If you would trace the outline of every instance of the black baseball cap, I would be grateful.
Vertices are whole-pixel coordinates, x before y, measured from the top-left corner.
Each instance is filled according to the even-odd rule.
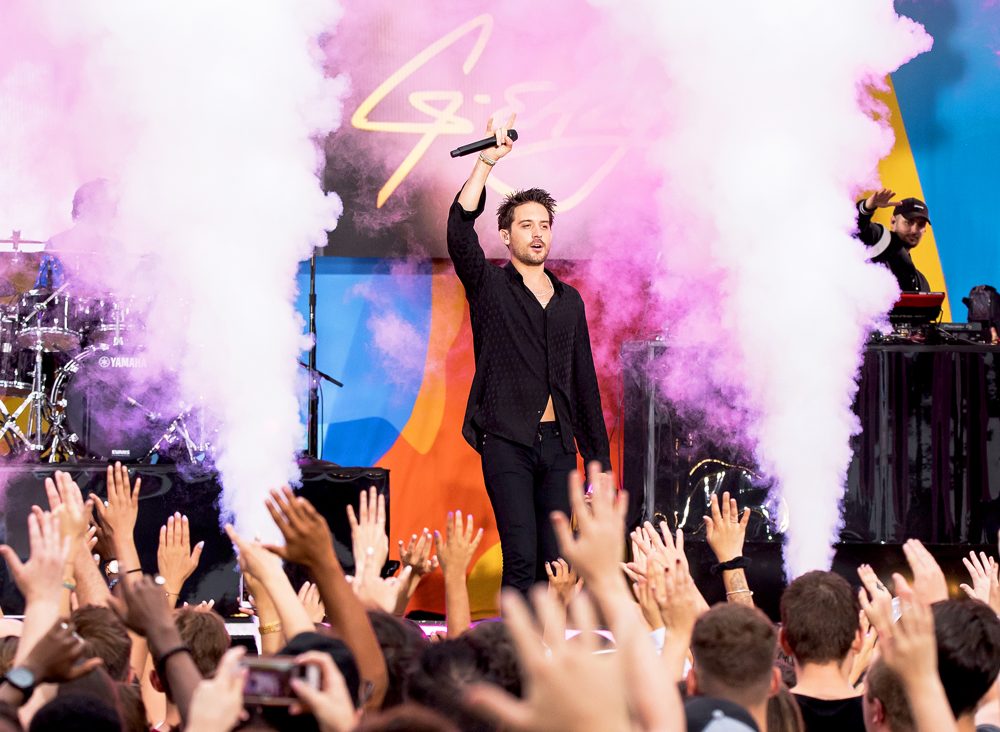
[[[914,197],[910,197],[901,200],[899,204],[893,210],[893,215],[902,215],[909,220],[916,219],[925,219],[931,225],[928,206],[921,200]]]

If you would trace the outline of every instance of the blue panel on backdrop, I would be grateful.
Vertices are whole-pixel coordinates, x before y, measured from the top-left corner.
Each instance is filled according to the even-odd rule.
[[[342,389],[326,383],[323,387],[320,440],[323,458],[344,465],[374,465],[392,445],[408,420],[422,382],[431,318],[431,277],[429,264],[399,263],[373,259],[322,257],[317,260],[317,368],[345,383]],[[298,311],[307,318],[309,262],[300,266]]]
[[[982,0],[937,0],[933,2],[910,1],[897,2],[897,11],[923,23],[934,39],[933,49],[903,66],[892,78],[924,193],[931,212],[936,241],[949,290],[953,298],[953,318],[964,321],[966,312],[959,301],[973,285],[987,283],[1000,285],[1000,231],[993,206],[1000,197],[1000,63],[1000,5]]]

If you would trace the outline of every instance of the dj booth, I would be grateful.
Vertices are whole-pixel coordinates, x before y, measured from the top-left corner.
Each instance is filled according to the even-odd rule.
[[[899,544],[912,537],[932,545],[948,574],[965,575],[959,557],[971,549],[985,548],[995,555],[1000,516],[1000,346],[872,343],[866,348],[854,408],[863,429],[852,441],[853,455],[848,471],[842,511],[844,521],[834,567],[856,584],[855,566],[867,560],[887,579],[888,573],[905,567]],[[692,552],[693,570],[710,588],[722,584],[706,573],[713,560],[704,542],[703,516],[707,512],[708,494],[728,490],[753,510],[746,554],[757,561],[749,572],[751,585],[771,585],[770,598],[775,599],[783,582],[780,550],[789,517],[766,476],[760,475],[752,457],[728,446],[698,444],[683,417],[655,398],[645,368],[651,360],[670,357],[668,343],[654,341],[628,343],[622,349],[624,388],[624,445],[622,480],[631,497],[629,523],[663,520],[684,530]]]

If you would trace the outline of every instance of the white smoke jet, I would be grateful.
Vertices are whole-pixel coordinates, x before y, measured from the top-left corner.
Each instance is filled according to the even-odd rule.
[[[244,534],[274,538],[274,528],[262,503],[267,490],[299,477],[295,454],[304,445],[298,398],[300,382],[296,358],[306,344],[294,304],[297,266],[335,225],[342,205],[336,195],[324,196],[319,181],[322,136],[339,126],[346,80],[325,78],[317,37],[335,26],[341,9],[329,0],[259,3],[222,0],[135,3],[124,0],[87,0],[71,3],[42,0],[31,11],[10,15],[30,25],[31,35],[46,42],[53,53],[34,58],[35,78],[50,78],[60,88],[7,101],[8,108],[41,103],[43,116],[15,141],[34,150],[34,158],[65,161],[51,170],[3,170],[0,191],[9,188],[15,176],[28,176],[33,193],[54,201],[91,176],[112,177],[120,194],[117,238],[122,242],[118,265],[105,275],[122,287],[153,296],[148,359],[176,368],[184,401],[203,399],[209,420],[218,427],[216,463],[224,485],[222,508]],[[54,71],[69,66],[73,72],[54,79]],[[87,124],[102,117],[114,122],[106,126]],[[31,130],[54,132],[32,137]]]
[[[648,0],[631,4],[603,3],[626,39],[659,64],[670,82],[657,93],[660,127],[650,132],[649,156],[665,178],[659,197],[659,214],[668,235],[660,245],[666,270],[674,260],[691,262],[690,250],[699,250],[706,271],[692,274],[685,292],[672,281],[659,288],[661,298],[683,302],[686,320],[666,325],[674,342],[697,342],[714,368],[704,370],[716,390],[740,389],[746,396],[747,435],[765,472],[776,479],[790,512],[785,561],[789,576],[830,565],[841,522],[840,505],[850,456],[849,439],[860,428],[851,410],[862,344],[869,328],[892,303],[898,291],[889,272],[867,263],[864,248],[852,236],[855,225],[854,197],[865,187],[877,186],[876,164],[892,147],[892,134],[886,122],[873,119],[870,87],[884,87],[885,76],[932,44],[921,26],[896,14],[890,0],[843,0],[834,4],[788,0],[688,2],[681,0]],[[707,319],[721,320],[705,331]]]

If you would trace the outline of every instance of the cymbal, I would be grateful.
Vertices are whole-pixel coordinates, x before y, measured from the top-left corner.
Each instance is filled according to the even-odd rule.
[[[40,265],[44,252],[0,251],[0,297],[8,297],[25,292],[32,288],[38,276]]]

